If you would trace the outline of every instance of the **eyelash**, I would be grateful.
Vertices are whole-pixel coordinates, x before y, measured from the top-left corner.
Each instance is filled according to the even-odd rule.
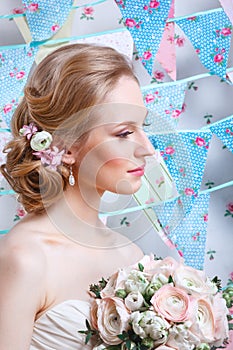
[[[151,125],[151,123],[147,123],[145,121],[142,125],[143,127],[147,127]]]
[[[121,138],[125,138],[131,134],[135,133],[133,132],[135,131],[126,131],[124,132],[116,135],[116,136]]]

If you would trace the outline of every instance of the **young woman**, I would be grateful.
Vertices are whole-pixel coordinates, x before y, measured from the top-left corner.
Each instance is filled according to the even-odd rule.
[[[49,55],[38,65],[24,90],[24,96],[15,113],[12,122],[13,138],[6,147],[7,155],[6,164],[1,167],[2,172],[16,193],[28,213],[0,242],[0,349],[9,350],[44,349],[89,349],[90,345],[84,345],[84,336],[77,331],[85,329],[85,319],[89,317],[89,300],[88,287],[103,277],[106,278],[120,267],[134,263],[142,257],[142,252],[135,244],[105,226],[99,218],[98,212],[101,196],[106,191],[123,194],[133,193],[139,190],[147,156],[153,156],[154,150],[142,129],[146,114],[138,82],[127,59],[111,48],[80,44],[75,44],[62,47]]]

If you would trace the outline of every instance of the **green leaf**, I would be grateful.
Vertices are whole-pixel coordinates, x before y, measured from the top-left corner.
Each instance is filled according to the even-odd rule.
[[[173,279],[171,275],[170,276],[169,274],[168,283],[174,283]]]
[[[140,263],[138,263],[138,267],[141,272],[143,272],[144,268],[144,266]]]
[[[221,285],[221,280],[216,276],[210,281],[213,283],[217,286],[219,292],[222,288]]]

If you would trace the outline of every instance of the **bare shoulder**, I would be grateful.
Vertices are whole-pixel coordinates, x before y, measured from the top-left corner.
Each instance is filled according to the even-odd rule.
[[[10,269],[14,269],[16,273],[25,274],[33,274],[34,277],[39,276],[45,272],[45,268],[46,262],[45,255],[41,246],[38,242],[39,242],[38,237],[30,231],[30,227],[26,223],[21,225],[17,225],[7,234],[0,239],[0,268],[6,266]]]

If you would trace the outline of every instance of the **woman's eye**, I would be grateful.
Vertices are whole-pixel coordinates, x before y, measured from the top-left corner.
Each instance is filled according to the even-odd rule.
[[[126,131],[121,133],[116,135],[118,137],[122,138],[126,138],[128,135],[133,134],[133,131]]]

